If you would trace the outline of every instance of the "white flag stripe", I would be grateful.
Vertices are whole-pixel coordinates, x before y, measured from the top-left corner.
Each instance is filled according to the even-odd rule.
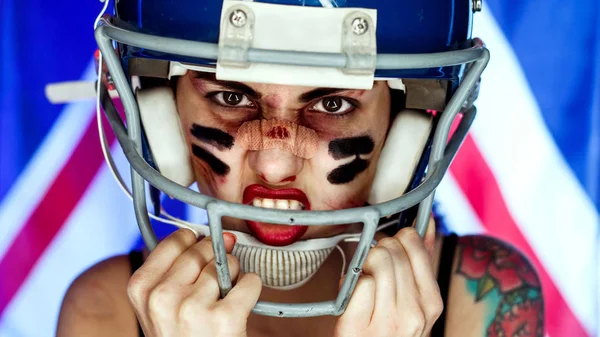
[[[130,200],[122,193],[115,183],[106,166],[103,166],[90,185],[80,202],[40,259],[25,282],[6,309],[0,323],[0,336],[23,336],[50,337],[55,335],[57,321],[62,299],[70,283],[82,272],[102,259],[119,254],[127,253],[139,236]],[[126,168],[125,156],[118,150],[115,158],[121,168]],[[124,179],[129,180],[128,176]]]
[[[599,219],[594,206],[567,165],[546,128],[537,104],[521,68],[509,44],[489,11],[484,11],[475,16],[475,36],[481,37],[493,53],[489,64],[483,75],[481,92],[477,104],[480,112],[473,126],[472,135],[498,182],[509,211],[575,314],[593,336],[597,330],[597,316],[595,303],[589,299],[596,297],[598,285],[594,269],[598,267],[596,244]]]
[[[459,235],[484,234],[485,230],[476,214],[452,175],[448,172],[436,190],[435,196],[439,203],[439,213],[445,218],[445,222],[453,232]]]
[[[87,125],[94,114],[94,101],[83,101],[67,105],[62,111],[60,115],[22,173],[1,202],[0,207],[0,253],[0,261],[26,221],[42,199],[44,198],[47,191],[81,139]],[[93,62],[84,73],[83,78],[94,78]]]

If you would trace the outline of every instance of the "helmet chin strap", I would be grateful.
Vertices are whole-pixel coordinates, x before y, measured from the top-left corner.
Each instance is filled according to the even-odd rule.
[[[337,245],[346,239],[359,237],[361,233],[353,234],[342,234],[331,237],[311,239],[296,242],[288,246],[276,247],[267,245],[259,241],[250,234],[236,231],[224,231],[236,235],[237,239],[232,254],[239,259],[241,271],[245,273],[255,273],[260,276],[264,286],[281,290],[293,290],[307,283],[316,273]],[[345,257],[340,247],[344,262],[341,272],[343,276],[345,268]]]
[[[245,273],[255,273],[260,276],[263,285],[272,288],[282,290],[290,290],[295,289],[303,285],[311,279],[321,266],[336,246],[317,249],[319,248],[298,250],[286,249],[278,249],[283,247],[277,247],[245,245],[241,243],[236,243],[233,250],[232,254],[239,259],[241,271]]]
[[[260,276],[264,286],[281,290],[293,290],[305,284],[315,275],[335,247],[340,251],[342,258],[341,276],[345,274],[346,262],[345,255],[339,244],[343,242],[357,242],[362,233],[342,234],[331,237],[310,239],[296,242],[290,245],[281,247],[275,247],[264,244],[248,233],[233,231],[224,231],[236,235],[237,239],[232,254],[239,259],[241,271],[245,273],[255,273]],[[391,221],[378,227],[378,231],[396,223],[396,221]],[[377,243],[374,239],[371,245],[373,246]]]

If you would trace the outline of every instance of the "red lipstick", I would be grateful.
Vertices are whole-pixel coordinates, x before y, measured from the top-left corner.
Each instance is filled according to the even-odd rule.
[[[248,227],[258,240],[268,245],[275,246],[285,246],[293,243],[299,240],[309,227],[307,226],[296,225],[292,226],[271,224],[247,220]],[[285,189],[271,189],[261,185],[255,184],[247,186],[243,193],[243,204],[251,204],[255,198],[268,199],[275,199],[296,200],[303,204],[305,210],[310,210],[310,204],[305,193],[298,189],[293,188]]]

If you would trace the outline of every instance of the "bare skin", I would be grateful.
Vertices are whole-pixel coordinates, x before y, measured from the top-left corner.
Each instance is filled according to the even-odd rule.
[[[409,227],[390,238],[378,236],[379,243],[368,255],[361,278],[345,313],[339,317],[330,316],[299,319],[282,319],[249,314],[256,300],[293,303],[329,300],[337,295],[341,263],[340,253],[334,252],[306,285],[292,291],[280,291],[261,286],[256,274],[242,275],[226,299],[219,300],[209,239],[197,243],[191,232],[179,231],[163,241],[132,278],[127,257],[116,257],[94,267],[78,278],[64,298],[57,336],[106,335],[137,336],[137,315],[147,336],[179,335],[238,336],[302,336],[427,336],[442,309],[441,299],[434,275],[440,259],[439,240],[435,240],[435,226],[430,224],[423,241]],[[244,85],[218,82],[204,76],[190,72],[178,82],[177,105],[188,146],[202,146],[202,155],[193,156],[192,161],[198,185],[202,192],[228,201],[241,202],[244,189],[253,183],[274,188],[294,188],[302,190],[308,197],[313,210],[343,209],[362,205],[366,200],[389,123],[389,91],[385,83],[377,83],[372,90],[318,91],[310,88],[255,84]],[[310,158],[300,158],[280,150],[246,151],[235,142],[236,132],[243,123],[258,118],[289,121],[313,129],[319,138],[316,154]],[[478,298],[475,302],[466,282],[474,282],[456,269],[465,255],[455,255],[449,300],[446,336],[480,336],[499,331],[500,322],[490,329],[487,317],[482,317],[482,306],[488,305]],[[341,165],[329,151],[332,140],[368,135],[373,147],[366,156],[367,166],[359,172],[344,172],[342,180],[329,174]],[[221,130],[232,139],[227,145],[202,142],[191,131],[196,125]],[[351,225],[310,227],[302,235],[302,239],[332,236],[350,229]],[[243,220],[226,218],[224,228],[252,232]],[[228,255],[233,279],[238,278],[239,270],[235,257]],[[520,328],[521,336],[538,336],[537,331],[527,332],[527,324]],[[344,245],[346,256],[353,256],[354,246]],[[226,238],[227,247],[231,250],[234,239]]]

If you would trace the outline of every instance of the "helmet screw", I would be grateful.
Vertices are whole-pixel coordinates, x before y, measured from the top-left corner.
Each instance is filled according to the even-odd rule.
[[[244,26],[245,25],[247,20],[247,16],[245,12],[243,10],[237,9],[231,13],[230,17],[230,21],[234,26],[239,28]]]
[[[480,12],[482,9],[482,0],[472,0],[473,8],[473,12]]]
[[[352,29],[354,34],[357,35],[361,35],[368,31],[368,23],[365,18],[361,17],[358,17],[352,20]]]

